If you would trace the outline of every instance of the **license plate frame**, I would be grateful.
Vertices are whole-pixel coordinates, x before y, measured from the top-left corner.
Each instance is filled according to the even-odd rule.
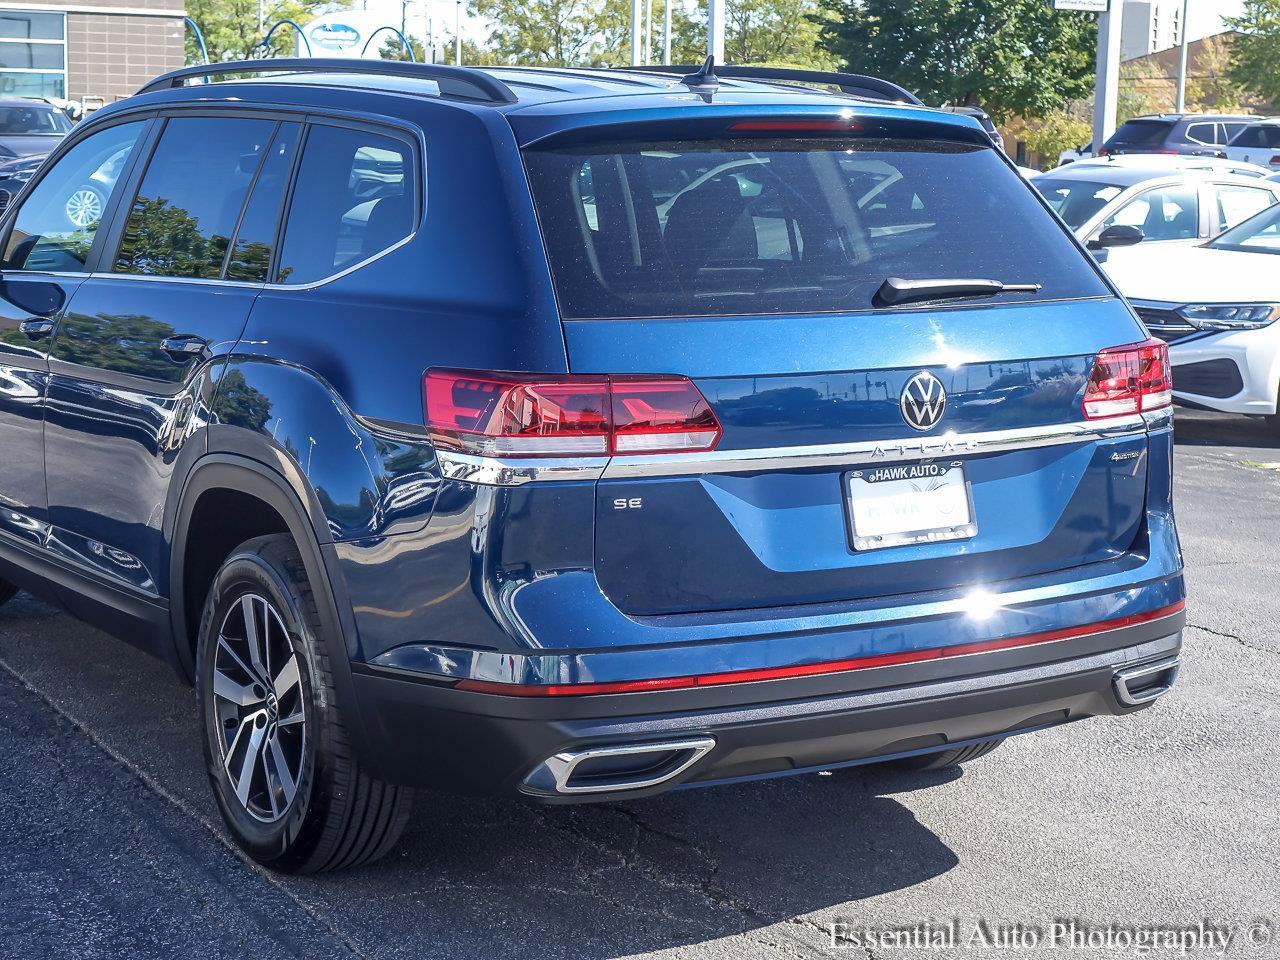
[[[914,463],[862,468],[845,473],[842,484],[847,518],[846,528],[850,546],[856,553],[901,546],[958,541],[975,538],[978,530],[971,485],[961,461],[944,463]]]

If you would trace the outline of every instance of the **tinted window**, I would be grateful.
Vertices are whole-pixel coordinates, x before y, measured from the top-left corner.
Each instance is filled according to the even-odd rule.
[[[415,223],[415,196],[413,153],[408,144],[395,138],[353,129],[317,125],[308,132],[293,193],[277,279],[281,283],[297,284],[318,281],[379,254],[411,234]]]
[[[1092,269],[1015,173],[990,148],[934,142],[876,141],[738,140],[730,146],[717,142],[591,145],[525,154],[561,309],[565,317],[687,316],[762,313],[835,312],[866,309],[885,278],[980,277],[1044,285],[1037,296],[1055,298],[1106,294]]]
[[[101,219],[143,126],[142,121],[109,127],[74,145],[36,185],[19,210],[7,243],[4,264],[9,269],[77,272],[82,270],[97,233]]]
[[[283,198],[293,160],[299,132],[299,124],[289,123],[280,127],[260,170],[236,236],[236,240],[226,271],[226,279],[255,282],[267,281]]]
[[[1241,122],[1227,122],[1222,125],[1224,129],[1224,135],[1229,143],[1234,138],[1242,131],[1247,128],[1248,124]]]
[[[1275,196],[1268,190],[1243,186],[1218,184],[1215,188],[1217,199],[1217,232],[1225,231],[1241,223],[1275,203]]]
[[[1130,145],[1144,145],[1149,146],[1156,145],[1162,142],[1173,128],[1173,123],[1168,121],[1148,120],[1130,120],[1120,126],[1112,137],[1107,141],[1107,145],[1122,143]]]
[[[1045,198],[1058,215],[1073,229],[1078,229],[1099,212],[1110,202],[1123,192],[1123,187],[1108,183],[1074,180],[1055,180],[1037,176],[1030,182]]]
[[[1148,191],[1128,203],[1104,222],[1103,228],[1116,224],[1135,226],[1141,229],[1147,240],[1191,239],[1199,236],[1198,190],[1195,185],[1177,185]]]
[[[169,120],[153,154],[126,222],[114,270],[123,273],[192,278],[216,278],[221,275],[223,260],[252,179],[276,125],[273,121],[233,118],[180,118]]]
[[[1258,124],[1246,128],[1229,144],[1234,147],[1273,148],[1280,147],[1280,125],[1268,125]]]
[[[71,130],[71,125],[65,114],[58,110],[46,107],[24,107],[0,107],[0,136],[27,135],[63,135]],[[0,43],[0,66],[10,66],[3,59],[5,45]]]
[[[1216,142],[1215,131],[1215,125],[1211,123],[1199,123],[1189,125],[1186,129],[1186,138],[1191,141],[1206,144],[1212,144]]]

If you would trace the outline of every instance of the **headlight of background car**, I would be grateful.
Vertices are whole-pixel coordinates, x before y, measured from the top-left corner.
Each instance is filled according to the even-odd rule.
[[[1184,306],[1177,311],[1193,326],[1202,330],[1244,330],[1265,327],[1280,317],[1280,303],[1244,303],[1240,304],[1193,304]]]

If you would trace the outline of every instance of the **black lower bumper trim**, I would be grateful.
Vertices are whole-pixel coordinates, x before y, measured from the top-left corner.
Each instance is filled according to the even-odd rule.
[[[930,751],[1098,716],[1122,716],[1147,707],[1126,705],[1116,696],[1114,678],[1123,669],[1176,656],[1182,643],[1179,631],[1083,656],[1001,670],[989,660],[984,673],[908,685],[769,701],[770,683],[757,684],[760,703],[701,706],[685,697],[681,711],[635,712],[649,694],[598,697],[594,716],[548,716],[545,705],[531,705],[527,713],[495,715],[487,709],[496,698],[382,676],[355,675],[362,708],[384,752],[377,765],[399,782],[472,794],[519,793],[526,778],[554,754],[602,745],[643,743],[699,736],[714,738],[715,747],[673,779],[646,789],[536,798],[555,803],[614,800],[658,793],[672,788],[793,774]]]

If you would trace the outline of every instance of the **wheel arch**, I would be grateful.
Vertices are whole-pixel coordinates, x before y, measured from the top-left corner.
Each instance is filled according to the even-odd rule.
[[[184,599],[192,522],[204,497],[228,491],[255,499],[270,508],[281,519],[284,529],[296,543],[315,597],[324,635],[319,639],[325,646],[341,707],[352,720],[351,729],[356,748],[362,759],[372,752],[363,748],[365,733],[352,678],[349,652],[355,636],[355,623],[342,581],[332,573],[337,567],[331,540],[317,536],[317,530],[325,530],[323,513],[313,492],[305,486],[299,491],[285,476],[258,460],[236,454],[211,453],[196,462],[186,478],[173,510],[169,568],[171,591],[169,610],[173,640],[172,661],[185,681],[194,680],[193,632],[198,629],[198,614],[194,623]]]

